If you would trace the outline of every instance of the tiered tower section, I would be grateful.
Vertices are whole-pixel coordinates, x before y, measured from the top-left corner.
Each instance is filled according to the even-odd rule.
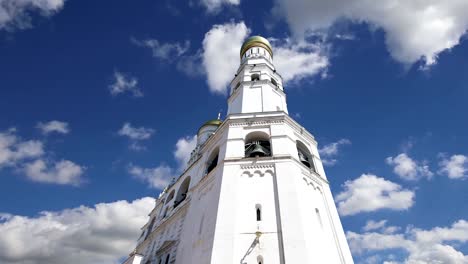
[[[269,41],[256,35],[246,40],[240,51],[241,64],[232,82],[228,105],[228,114],[225,120],[213,120],[203,124],[198,133],[199,141],[184,173],[164,190],[159,197],[134,251],[125,264],[158,264],[287,264],[305,263],[348,264],[353,263],[352,258],[319,155],[315,139],[308,131],[289,116],[281,76],[277,73],[273,64],[273,51]]]

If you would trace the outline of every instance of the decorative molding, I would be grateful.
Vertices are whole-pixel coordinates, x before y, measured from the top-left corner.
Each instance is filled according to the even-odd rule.
[[[263,169],[267,169],[274,168],[274,164],[254,164],[252,165],[240,165],[240,166],[242,170],[246,170]]]
[[[260,120],[256,121],[249,121],[237,122],[233,122],[229,124],[229,127],[243,127],[267,125],[276,124],[281,124],[285,122],[285,120]]]

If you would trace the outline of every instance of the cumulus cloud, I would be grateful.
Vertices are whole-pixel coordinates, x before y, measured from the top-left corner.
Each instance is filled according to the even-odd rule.
[[[202,48],[193,53],[188,52],[190,45],[190,41],[169,43],[164,43],[155,39],[140,40],[132,39],[132,42],[139,46],[147,47],[152,50],[152,56],[166,63],[175,64],[178,70],[191,77],[206,75],[207,81],[210,91],[219,94],[226,94],[228,85],[232,80],[240,64],[239,51],[243,42],[251,32],[242,20],[240,23],[231,22],[223,24],[215,25],[205,34],[202,44]],[[329,62],[325,46],[322,42],[313,43],[306,41],[294,41],[289,38],[284,39],[270,39],[273,46],[274,56],[274,63],[283,78],[284,84],[292,83],[296,83],[307,78],[321,74],[325,75]]]
[[[15,166],[20,163],[26,160],[36,158],[43,155],[44,153],[43,143],[41,141],[33,140],[23,140],[16,135],[16,129],[10,129],[4,132],[0,132],[0,168],[8,166]]]
[[[377,232],[368,232],[361,234],[353,232],[347,232],[347,236],[351,250],[355,255],[360,255],[366,252],[373,252],[391,249],[400,249],[405,251],[409,254],[403,263],[410,264],[435,263],[456,264],[468,263],[468,257],[448,243],[466,243],[468,240],[468,222],[465,220],[460,220],[447,227],[438,227],[428,230],[424,230],[412,227],[407,227],[405,233],[396,234],[392,234]]]
[[[303,41],[296,43],[292,42],[289,38],[281,45],[279,41],[272,41],[274,56],[274,64],[278,71],[281,75],[285,84],[298,82],[309,77],[315,76],[321,73],[324,73],[329,65],[329,60],[325,53],[323,46],[319,44]]]
[[[219,11],[222,6],[225,5],[238,5],[240,4],[240,0],[201,0],[201,4],[205,7],[207,11],[211,13]]]
[[[37,128],[44,134],[56,133],[65,134],[69,133],[70,131],[68,123],[60,121],[54,120],[53,121],[45,122],[47,123],[40,122],[37,124]]]
[[[133,176],[137,179],[147,183],[149,187],[157,189],[162,189],[166,187],[170,182],[172,178],[174,178],[175,174],[174,169],[164,164],[154,168],[144,168],[131,164],[130,164],[128,168],[129,174]]]
[[[5,132],[0,132],[0,170],[4,167],[12,167],[16,168],[18,172],[23,173],[32,181],[47,183],[51,183],[63,185],[79,185],[82,181],[82,176],[86,168],[68,160],[63,160],[56,162],[52,160],[50,161],[46,161],[47,152],[44,149],[44,145],[41,141],[35,140],[23,140],[16,135],[16,129],[10,129]]]
[[[123,124],[122,128],[118,131],[118,135],[127,137],[130,139],[131,143],[129,146],[129,148],[137,151],[146,149],[139,141],[147,140],[151,138],[155,131],[154,129],[142,127],[134,127],[129,123],[128,122]]]
[[[109,87],[110,93],[114,96],[125,93],[130,93],[135,97],[143,97],[143,93],[142,92],[138,86],[138,80],[134,77],[130,76],[130,75],[115,71],[114,74],[113,82]]]
[[[439,173],[447,176],[451,179],[459,179],[464,178],[468,176],[468,157],[463,155],[453,155],[449,158],[448,159],[445,155],[441,155],[442,159],[439,164],[440,168]]]
[[[239,52],[242,44],[246,37],[250,34],[251,31],[243,21],[237,23],[232,22],[221,25],[216,25],[204,35],[202,58],[209,87],[212,92],[223,94],[227,93],[227,86],[232,80],[236,71],[240,64]],[[273,51],[274,55],[273,62],[282,76],[285,84],[298,82],[309,77],[324,73],[329,65],[324,46],[320,44],[303,41],[294,41],[287,38],[283,40],[275,39],[270,39],[273,47]],[[223,59],[220,59],[220,54],[222,54]]]
[[[131,139],[134,140],[144,140],[148,139],[153,135],[154,131],[154,130],[150,128],[140,127],[132,127],[131,123],[126,122],[118,132],[118,134],[122,136],[126,136]]]
[[[176,144],[176,151],[175,149],[174,155],[179,165],[179,171],[183,170],[185,167],[190,158],[191,154],[191,152],[195,149],[197,142],[197,136],[195,135],[179,139]]]
[[[214,25],[205,35],[203,42],[203,56],[202,54],[203,66],[205,67],[207,75],[207,80],[209,87],[212,92],[223,94],[227,92],[227,86],[234,76],[239,65],[240,61],[239,54],[240,48],[245,38],[249,35],[250,31],[243,22],[236,23],[231,22],[221,25]]]
[[[150,168],[145,168],[131,164],[128,167],[128,171],[131,175],[140,180],[147,183],[151,188],[162,189],[168,185],[172,179],[177,177],[181,173],[185,170],[188,161],[189,161],[191,152],[196,148],[197,139],[196,135],[181,138],[177,141],[173,155],[179,167],[172,167],[165,164],[162,164],[156,167]]]
[[[24,0],[20,1],[16,0],[0,0],[0,30],[3,29],[9,30],[30,28],[33,24],[31,22],[33,13],[37,13],[43,16],[49,16],[61,10],[64,4],[65,0]]]
[[[417,180],[421,178],[421,177],[425,177],[429,178],[433,176],[433,174],[430,170],[428,165],[424,162],[418,162],[409,157],[406,153],[402,153],[395,157],[387,157],[386,162],[387,164],[394,167],[393,169],[394,173],[401,177],[402,179],[407,180]]]
[[[378,230],[386,225],[387,220],[383,220],[379,221],[368,220],[363,228],[364,231]]]
[[[148,212],[154,207],[154,199],[147,197],[132,202],[122,201],[97,204],[93,207],[82,206],[75,208],[54,212],[45,211],[34,217],[29,217],[7,214],[2,214],[0,224],[0,262],[6,264],[20,263],[29,264],[53,264],[66,263],[70,264],[93,263],[111,264],[117,263],[131,251],[140,232],[140,228],[146,223]]]
[[[42,159],[38,159],[32,162],[25,164],[24,171],[27,177],[33,181],[47,183],[51,183],[63,185],[72,185],[76,186],[80,184],[82,180],[81,176],[84,174],[85,168],[71,161],[67,160],[63,160],[56,162],[54,162],[52,166]]]
[[[331,143],[326,145],[322,148],[318,149],[321,156],[322,163],[325,165],[331,166],[335,165],[337,161],[334,157],[338,155],[340,147],[342,146],[351,144],[351,141],[347,139],[341,139],[336,142]]]
[[[421,1],[417,0],[399,1],[385,0],[381,1],[359,0],[310,1],[305,0],[276,0],[275,11],[280,13],[284,17],[297,38],[303,38],[312,32],[330,29],[337,20],[347,19],[353,22],[366,22],[373,28],[381,28],[385,33],[385,42],[392,57],[396,60],[405,64],[411,64],[422,59],[426,66],[436,63],[438,55],[444,51],[450,49],[459,44],[461,38],[466,32],[468,28],[468,18],[466,14],[468,10],[468,1],[450,0],[443,1],[435,0]]]
[[[379,230],[384,233],[387,234],[391,234],[399,230],[400,228],[396,226],[387,226],[387,220],[373,221],[375,220],[368,220],[363,228],[364,231],[369,232],[367,231]]]
[[[348,215],[352,215],[363,212],[370,212],[383,209],[398,210],[404,210],[410,208],[414,202],[414,192],[403,188],[397,184],[372,174],[363,174],[358,179],[344,182],[344,190],[336,196],[336,200],[340,214],[344,216]]]

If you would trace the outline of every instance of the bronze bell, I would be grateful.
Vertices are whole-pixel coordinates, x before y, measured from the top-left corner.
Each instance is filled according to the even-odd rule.
[[[256,143],[253,149],[250,153],[249,157],[263,157],[268,155],[268,151],[262,146],[258,143]]]
[[[298,152],[299,159],[301,163],[302,163],[308,167],[310,168],[310,163],[307,156],[302,153],[303,152]]]

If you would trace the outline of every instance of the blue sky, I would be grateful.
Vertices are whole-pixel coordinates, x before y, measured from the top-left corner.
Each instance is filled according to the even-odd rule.
[[[151,1],[112,1],[112,6],[102,1],[78,0],[0,0],[0,232],[0,259],[2,263],[56,263],[66,251],[69,263],[115,263],[130,251],[152,205],[149,196],[157,196],[163,186],[180,172],[194,144],[194,135],[202,123],[226,111],[226,88],[237,67],[240,44],[249,35],[261,35],[270,39],[274,47],[275,63],[284,78],[290,114],[316,137],[340,214],[356,263],[430,263],[436,260],[446,263],[468,263],[468,182],[468,119],[468,44],[465,33],[468,27],[468,4],[463,1],[384,1],[380,4],[362,0],[307,1],[303,0],[248,1],[236,0]],[[109,241],[109,232],[119,235],[98,254],[89,250],[90,241]],[[65,246],[61,242],[71,239],[77,243]],[[44,247],[51,248],[50,252],[39,251]],[[58,227],[68,227],[67,233]]]

